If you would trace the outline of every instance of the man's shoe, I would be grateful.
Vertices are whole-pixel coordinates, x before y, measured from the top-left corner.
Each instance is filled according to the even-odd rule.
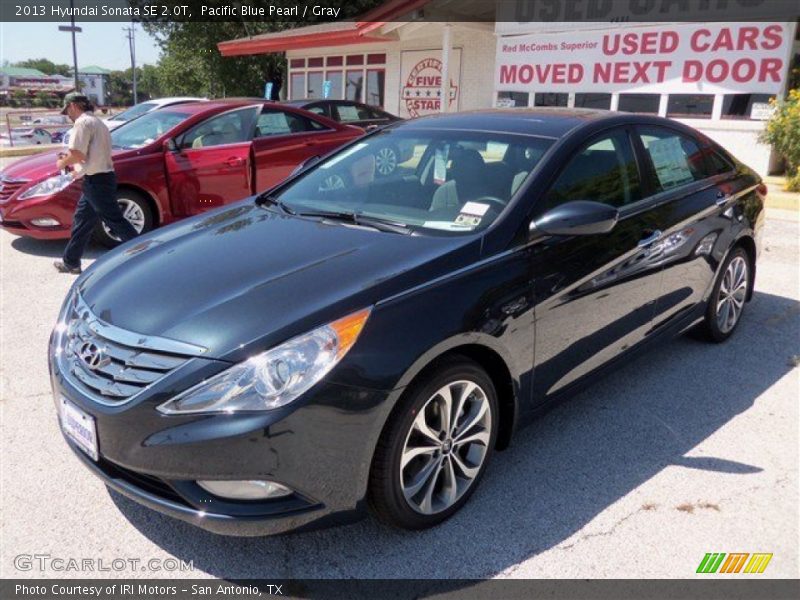
[[[74,267],[68,265],[62,261],[55,261],[53,264],[57,271],[61,273],[74,274],[79,274],[83,271],[80,266]]]

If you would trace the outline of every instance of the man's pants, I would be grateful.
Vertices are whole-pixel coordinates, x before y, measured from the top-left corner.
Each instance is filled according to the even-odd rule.
[[[114,235],[124,242],[138,235],[136,230],[124,217],[116,199],[116,175],[112,172],[83,176],[83,191],[74,214],[70,239],[64,251],[64,263],[71,267],[79,267],[83,253],[99,220],[102,219]]]

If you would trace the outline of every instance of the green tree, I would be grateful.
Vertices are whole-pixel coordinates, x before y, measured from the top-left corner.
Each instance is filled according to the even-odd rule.
[[[239,96],[262,96],[265,82],[272,81],[280,85],[284,78],[285,60],[281,54],[266,54],[237,57],[222,57],[217,48],[219,42],[252,36],[312,23],[314,19],[310,18],[303,23],[269,20],[254,22],[186,22],[173,20],[164,22],[143,22],[144,29],[155,37],[162,50],[157,76],[160,93],[164,95],[192,95],[212,97]],[[355,17],[380,4],[384,0],[317,0],[316,5],[341,8],[340,19]],[[190,0],[166,0],[160,4],[166,6],[188,5],[194,14],[200,14],[200,5],[209,3]],[[292,7],[296,5],[295,0],[273,0],[270,5]],[[144,6],[147,0],[129,0],[132,4]],[[266,6],[266,2],[256,3]]]
[[[57,64],[45,58],[40,58],[38,59],[30,59],[14,63],[13,66],[19,67],[36,69],[46,74],[51,75],[59,74],[65,76],[70,76],[72,68],[66,64]]]
[[[787,189],[794,191],[800,191],[800,89],[791,89],[786,99],[777,102],[776,108],[761,137],[763,141],[772,145],[774,149],[781,153],[785,159],[787,167]]]

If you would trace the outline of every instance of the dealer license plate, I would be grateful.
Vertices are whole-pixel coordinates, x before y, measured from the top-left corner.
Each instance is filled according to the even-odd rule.
[[[98,446],[95,419],[64,398],[62,397],[60,401],[61,415],[61,425],[64,432],[76,445],[94,460],[98,461]]]

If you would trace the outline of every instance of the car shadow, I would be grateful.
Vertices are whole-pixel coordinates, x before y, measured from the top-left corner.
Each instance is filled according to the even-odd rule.
[[[57,258],[62,258],[67,241],[65,240],[41,240],[25,237],[18,237],[11,241],[11,246],[17,251],[34,256]],[[83,256],[86,259],[96,259],[103,255],[109,249],[98,245],[91,241]]]
[[[668,467],[708,470],[739,478],[744,486],[749,476],[762,470],[760,466],[737,462],[722,456],[685,456],[739,414],[751,408],[771,386],[792,369],[791,357],[800,353],[800,303],[786,297],[757,293],[735,335],[722,346],[683,336],[658,346],[516,433],[509,450],[496,454],[479,488],[463,510],[441,526],[424,532],[395,531],[370,518],[357,524],[327,530],[260,538],[231,538],[215,535],[156,513],[112,492],[113,501],[134,527],[166,551],[180,559],[193,562],[193,568],[222,578],[486,578],[566,541],[608,507]]]

